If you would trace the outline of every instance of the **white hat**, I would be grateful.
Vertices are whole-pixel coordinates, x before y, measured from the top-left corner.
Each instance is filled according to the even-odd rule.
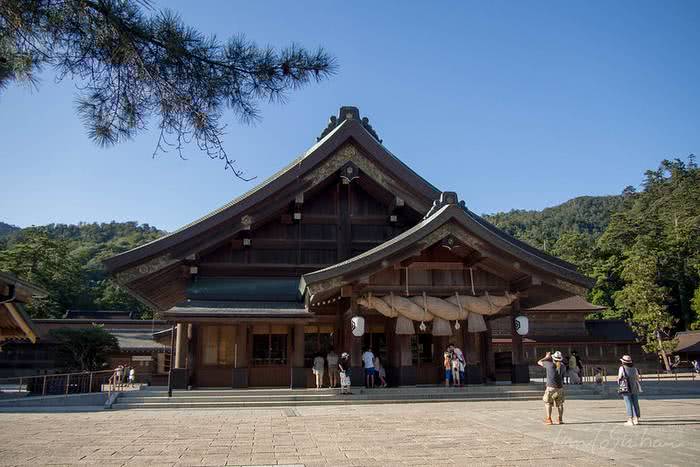
[[[555,361],[562,361],[563,359],[563,357],[560,351],[557,351],[552,354],[552,359]]]
[[[619,360],[623,363],[630,364],[632,363],[632,358],[628,355],[623,355],[623,357]]]

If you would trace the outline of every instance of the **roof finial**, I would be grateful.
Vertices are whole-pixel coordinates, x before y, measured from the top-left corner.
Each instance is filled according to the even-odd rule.
[[[338,117],[334,116],[330,117],[328,125],[317,139],[318,142],[325,137],[345,120],[356,120],[361,123],[364,128],[381,144],[382,140],[378,136],[376,132],[369,123],[369,119],[366,117],[361,118],[360,113],[358,108],[353,106],[342,106],[339,110]]]
[[[424,217],[425,218],[429,217],[441,208],[447,205],[458,205],[464,209],[465,205],[463,201],[459,201],[457,193],[452,191],[446,191],[441,193],[439,199],[433,201],[433,204],[429,210]]]

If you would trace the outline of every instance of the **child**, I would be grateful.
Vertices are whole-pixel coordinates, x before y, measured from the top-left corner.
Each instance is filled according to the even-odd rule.
[[[350,356],[347,352],[343,352],[338,363],[339,372],[340,376],[340,394],[353,394],[350,392],[351,380]]]
[[[445,386],[448,388],[452,380],[452,360],[451,355],[447,350],[444,354],[444,359],[445,381]]]

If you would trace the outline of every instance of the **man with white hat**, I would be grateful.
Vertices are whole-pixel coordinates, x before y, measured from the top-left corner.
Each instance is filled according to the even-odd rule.
[[[563,357],[560,351],[553,352],[553,354],[549,352],[541,359],[537,363],[546,370],[546,386],[543,400],[545,403],[546,415],[545,424],[549,425],[553,424],[551,416],[552,412],[552,405],[556,405],[559,417],[558,423],[563,425],[563,413],[564,409],[563,405],[565,398],[563,384],[563,380],[566,373],[566,368],[562,361]]]

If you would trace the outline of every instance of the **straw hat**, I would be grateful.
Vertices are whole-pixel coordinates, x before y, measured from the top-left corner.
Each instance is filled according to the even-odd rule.
[[[557,351],[552,354],[552,358],[553,360],[558,362],[563,360],[563,357],[560,351]]]
[[[619,360],[623,363],[627,364],[631,364],[633,363],[632,358],[628,355],[623,355],[623,357]]]

